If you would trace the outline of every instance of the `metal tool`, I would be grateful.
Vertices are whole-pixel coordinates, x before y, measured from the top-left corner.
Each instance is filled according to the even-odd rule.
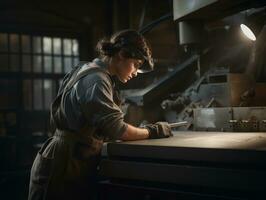
[[[168,123],[171,128],[174,128],[187,125],[190,123],[186,121],[180,121],[182,122]],[[141,125],[140,128],[145,128],[145,125]]]
[[[182,122],[169,123],[169,126],[172,128],[174,128],[187,125],[190,124],[186,121],[180,121]]]

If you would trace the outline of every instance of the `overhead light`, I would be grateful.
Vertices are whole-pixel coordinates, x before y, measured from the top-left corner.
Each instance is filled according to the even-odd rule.
[[[252,30],[247,26],[245,24],[241,24],[240,26],[242,31],[247,38],[253,41],[257,40],[256,39],[256,37]]]
[[[240,26],[241,29],[245,36],[249,39],[253,41],[255,41],[262,29],[265,24],[266,20],[266,9],[260,9],[260,10],[251,14],[246,18],[245,23],[242,23]]]

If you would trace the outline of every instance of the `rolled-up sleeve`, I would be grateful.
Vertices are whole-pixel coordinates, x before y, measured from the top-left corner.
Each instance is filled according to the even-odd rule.
[[[96,82],[87,89],[85,94],[84,99],[81,105],[82,112],[84,113],[85,117],[89,124],[97,128],[98,131],[100,131],[99,135],[100,134],[111,139],[119,139],[125,131],[128,125],[124,121],[124,115],[120,108],[114,103],[113,98],[113,91],[112,87],[110,83],[104,80],[99,80]]]

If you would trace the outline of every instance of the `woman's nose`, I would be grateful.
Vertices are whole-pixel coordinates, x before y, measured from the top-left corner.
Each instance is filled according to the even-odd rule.
[[[137,70],[134,72],[133,71],[133,76],[136,77],[138,73]]]

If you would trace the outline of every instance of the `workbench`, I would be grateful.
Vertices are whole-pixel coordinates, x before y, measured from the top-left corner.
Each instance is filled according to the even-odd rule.
[[[144,194],[152,196],[153,194],[162,195],[164,200],[167,196],[171,199],[181,198],[208,199],[259,199],[265,193],[266,189],[266,133],[258,133],[214,132],[194,132],[188,131],[184,132],[174,132],[174,136],[169,138],[123,142],[112,142],[107,144],[107,157],[101,161],[100,168],[100,175],[107,179],[100,183],[102,189],[114,193],[116,189],[120,194],[126,191],[133,196],[139,194],[138,199]],[[109,199],[105,197],[102,199]]]

